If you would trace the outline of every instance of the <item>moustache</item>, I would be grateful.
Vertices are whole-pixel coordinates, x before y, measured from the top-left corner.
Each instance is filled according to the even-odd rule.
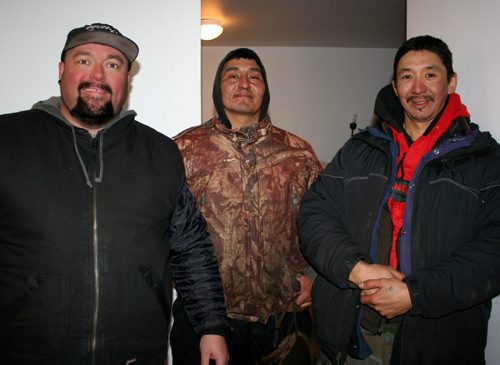
[[[86,88],[95,87],[99,88],[109,93],[110,94],[112,94],[112,90],[110,86],[106,84],[99,83],[81,82],[78,87],[78,91],[79,91]]]
[[[407,98],[407,102],[410,102],[415,99],[425,99],[427,101],[433,101],[435,100],[433,96],[431,95],[412,95]]]

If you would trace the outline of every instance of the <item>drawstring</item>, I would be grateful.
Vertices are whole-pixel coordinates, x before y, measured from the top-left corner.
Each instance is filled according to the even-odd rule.
[[[403,180],[405,176],[404,171],[404,162],[407,152],[404,152],[401,158],[401,159],[398,164],[397,169],[397,178]]]
[[[93,186],[88,175],[88,173],[77,147],[76,137],[75,128],[71,125],[70,125],[72,132],[74,145],[75,151],[83,171],[86,181],[87,187],[88,185],[91,189]]]
[[[75,130],[74,126],[70,124],[72,132],[74,148],[77,156],[84,175],[86,181],[86,185],[92,188],[93,186],[91,181],[86,167],[80,154],[78,149]],[[101,131],[99,138],[99,166],[100,164],[99,172],[99,176],[95,178],[95,182],[100,183],[102,182],[103,174],[103,134]]]

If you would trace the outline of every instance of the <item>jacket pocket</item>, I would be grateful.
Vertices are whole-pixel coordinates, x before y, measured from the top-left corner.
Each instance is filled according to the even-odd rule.
[[[39,271],[30,271],[12,268],[0,268],[0,347],[2,354],[9,358],[28,361],[34,359],[48,361],[63,357],[67,348],[67,344],[69,276],[68,274]]]
[[[162,281],[160,280],[151,267],[127,267],[124,272],[124,285],[125,291],[122,318],[122,347],[126,348],[134,354],[138,355],[138,359],[143,355],[147,353],[159,353],[165,350],[169,326],[170,310],[170,297],[166,296],[165,288]]]

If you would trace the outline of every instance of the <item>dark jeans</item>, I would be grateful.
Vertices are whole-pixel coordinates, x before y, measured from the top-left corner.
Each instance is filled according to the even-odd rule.
[[[273,342],[275,333],[275,317],[271,316],[265,325],[259,322],[251,322],[240,320],[230,319],[231,330],[227,338],[230,356],[229,365],[254,365],[259,360],[274,350]],[[199,338],[192,329],[187,319],[181,302],[177,299],[174,303],[173,308],[173,314],[174,322],[172,328],[170,342],[172,351],[173,365],[200,365]],[[297,312],[296,318],[298,327],[303,333],[311,334],[311,321],[308,311]],[[278,344],[286,337],[293,320],[293,313],[287,313],[282,321],[278,334]]]

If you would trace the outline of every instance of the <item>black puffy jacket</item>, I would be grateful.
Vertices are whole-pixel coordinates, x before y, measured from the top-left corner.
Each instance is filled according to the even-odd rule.
[[[500,293],[500,148],[489,134],[479,132],[477,128],[460,117],[437,146],[423,158],[421,169],[417,170],[412,181],[412,192],[408,194],[403,238],[409,245],[411,253],[410,268],[406,278],[412,302],[412,310],[404,315],[394,343],[391,363],[409,365],[484,364],[484,352],[492,298]],[[394,181],[397,144],[384,132],[383,123],[377,127],[371,127],[350,139],[321,174],[303,199],[298,221],[302,248],[305,257],[319,273],[313,287],[313,302],[316,324],[316,334],[324,352],[337,364],[342,364],[348,352],[353,357],[365,357],[370,351],[360,335],[358,321],[360,309],[359,290],[349,285],[348,278],[353,267],[361,258],[370,262],[370,249],[376,246],[382,210]]]
[[[196,331],[203,334],[225,325],[225,310],[217,263],[204,221],[185,183],[182,158],[174,142],[150,128],[134,120],[135,112],[123,113],[117,121],[93,138],[84,130],[72,127],[62,120],[57,107],[58,99],[50,99],[33,110],[0,116],[0,363],[5,364],[163,364],[167,348],[173,275],[178,293],[187,301],[186,309]]]

